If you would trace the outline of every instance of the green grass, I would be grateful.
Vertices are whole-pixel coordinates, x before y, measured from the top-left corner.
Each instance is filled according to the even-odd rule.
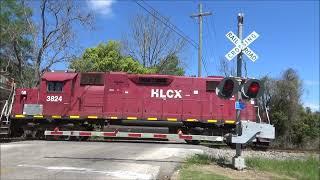
[[[315,180],[319,179],[319,173],[320,161],[313,157],[311,157],[306,160],[275,160],[256,158],[247,158],[246,161],[246,165],[249,167],[263,171],[274,172],[272,173],[283,174],[294,178],[303,179],[315,179]]]
[[[189,165],[196,164],[200,164],[207,165],[214,162],[218,164],[225,164],[227,163],[227,159],[224,157],[214,158],[210,156],[209,156],[206,154],[196,154],[192,156],[187,158],[186,160],[186,164]]]
[[[221,158],[216,159],[209,156],[205,154],[197,154],[187,158],[185,163],[181,168],[179,175],[179,179],[184,180],[207,180],[224,179],[228,179],[230,178],[204,170],[201,169],[201,165],[208,165],[212,163],[213,162],[217,162],[217,161],[221,162],[225,160],[224,158],[219,159]]]
[[[319,180],[320,165],[320,161],[314,157],[309,158],[304,160],[281,160],[257,158],[246,158],[246,166],[256,170],[269,172],[276,175],[284,175],[283,178],[288,177],[299,179]],[[180,179],[184,180],[187,179],[198,179],[202,180],[221,179],[227,179],[229,178],[215,173],[211,171],[206,171],[200,167],[214,163],[224,166],[230,164],[224,157],[214,158],[205,154],[197,154],[187,158],[185,164],[181,168],[179,175]]]
[[[227,177],[212,173],[212,172],[203,171],[199,170],[192,170],[190,165],[188,168],[184,168],[180,171],[180,175],[179,179],[184,180],[208,180],[225,179],[229,179]]]

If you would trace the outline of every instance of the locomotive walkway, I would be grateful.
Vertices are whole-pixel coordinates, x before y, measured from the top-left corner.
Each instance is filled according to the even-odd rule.
[[[134,143],[136,142],[83,142],[61,141],[22,141],[18,142],[1,144],[1,175],[0,179],[89,179],[153,179],[157,178],[162,179],[167,179],[172,175],[178,164],[182,162],[186,156],[203,152],[202,147],[184,144],[161,142],[157,143],[145,142]]]

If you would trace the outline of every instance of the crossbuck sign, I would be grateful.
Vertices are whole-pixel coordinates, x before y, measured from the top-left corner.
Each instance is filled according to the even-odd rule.
[[[228,32],[226,35],[226,37],[236,46],[228,52],[225,56],[229,61],[231,60],[241,52],[243,52],[248,58],[254,62],[258,59],[258,55],[251,50],[248,46],[255,40],[259,37],[259,34],[254,31],[251,34],[241,41],[232,31]]]

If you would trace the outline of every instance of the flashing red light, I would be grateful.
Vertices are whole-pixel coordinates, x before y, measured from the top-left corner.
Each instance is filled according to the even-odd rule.
[[[239,86],[238,83],[235,78],[229,77],[225,78],[219,83],[217,94],[220,98],[224,98],[226,99],[231,98],[236,91],[237,91]]]
[[[234,82],[231,80],[227,80],[224,85],[223,89],[225,90],[223,91],[229,91],[227,92],[231,91],[232,93],[234,86]]]
[[[253,94],[257,94],[259,92],[260,88],[260,87],[259,83],[255,82],[254,82],[250,84],[249,89],[248,88],[249,93]]]

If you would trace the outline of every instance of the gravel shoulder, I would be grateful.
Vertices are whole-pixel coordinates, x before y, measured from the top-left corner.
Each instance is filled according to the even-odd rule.
[[[305,152],[307,153],[297,152],[286,152],[269,150],[267,151],[257,151],[249,149],[245,149],[242,151],[242,155],[244,158],[251,157],[257,157],[269,159],[285,160],[286,159],[306,159],[310,157],[314,157],[318,159],[319,159],[319,152],[317,153],[313,153]],[[230,162],[232,158],[235,154],[235,150],[233,149],[225,149],[207,148],[207,147],[203,149],[205,154],[207,154],[210,156],[217,158],[223,157],[230,160]]]

